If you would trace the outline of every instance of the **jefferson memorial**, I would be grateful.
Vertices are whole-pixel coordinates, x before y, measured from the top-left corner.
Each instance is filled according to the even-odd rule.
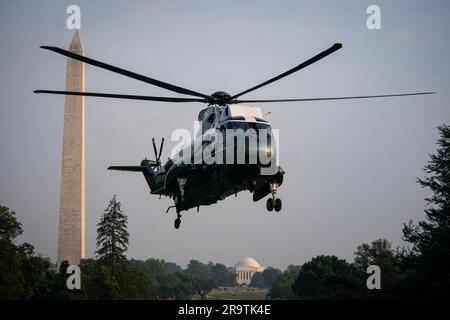
[[[256,260],[250,257],[246,257],[242,259],[235,265],[235,271],[237,275],[237,283],[240,285],[249,285],[253,276],[256,272],[263,272],[264,270]]]

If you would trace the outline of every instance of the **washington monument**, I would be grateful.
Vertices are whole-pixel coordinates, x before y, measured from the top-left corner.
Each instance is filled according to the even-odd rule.
[[[85,98],[81,96],[73,96],[65,95],[65,101],[63,138],[61,180],[59,226],[58,253],[58,268],[62,261],[66,260],[71,264],[79,264],[80,260],[85,258]],[[84,63],[69,58],[67,59],[66,80],[66,91],[84,91],[85,87],[85,68]],[[70,44],[69,51],[82,55],[84,55],[84,51],[78,31],[76,31]]]

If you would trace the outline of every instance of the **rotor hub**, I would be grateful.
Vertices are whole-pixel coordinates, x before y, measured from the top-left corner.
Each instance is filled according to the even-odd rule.
[[[210,95],[213,98],[212,103],[214,104],[223,105],[230,102],[231,96],[231,95],[226,92],[222,91],[217,91]]]

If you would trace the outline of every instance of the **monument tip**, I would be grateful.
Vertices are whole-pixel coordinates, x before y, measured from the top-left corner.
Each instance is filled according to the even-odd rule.
[[[70,44],[69,49],[69,51],[75,52],[79,54],[83,54],[84,53],[84,49],[82,44],[81,39],[79,32],[79,30],[75,30],[75,32]]]

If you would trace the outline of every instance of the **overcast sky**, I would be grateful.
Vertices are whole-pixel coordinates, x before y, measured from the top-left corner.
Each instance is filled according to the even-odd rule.
[[[33,243],[37,252],[56,260],[64,96],[34,95],[34,89],[64,89],[66,58],[40,49],[39,45],[68,46],[74,32],[65,28],[67,5],[78,4],[81,8],[81,37],[88,56],[153,77],[208,94],[218,90],[236,93],[283,72],[338,42],[344,43],[342,49],[317,63],[274,84],[248,94],[246,98],[296,98],[347,95],[382,94],[416,91],[437,91],[436,95],[371,100],[335,101],[263,105],[263,112],[272,112],[267,118],[280,132],[280,164],[287,173],[278,195],[284,200],[281,213],[267,213],[264,200],[253,204],[250,192],[243,192],[211,206],[185,212],[180,230],[173,229],[174,213],[164,214],[171,201],[151,196],[142,174],[106,171],[108,165],[136,165],[146,156],[153,157],[151,138],[166,137],[165,157],[176,142],[170,142],[170,133],[177,128],[193,129],[193,121],[204,106],[196,103],[178,104],[86,98],[86,220],[87,256],[92,257],[95,250],[96,225],[110,198],[116,194],[129,218],[130,243],[128,257],[137,259],[160,258],[185,266],[190,259],[218,262],[231,266],[244,256],[252,256],[263,265],[284,268],[289,264],[301,264],[320,254],[333,254],[352,261],[357,244],[387,237],[396,246],[402,245],[401,232],[403,222],[422,219],[426,193],[416,183],[429,154],[435,151],[438,125],[449,122],[450,39],[449,35],[450,5],[448,1],[254,1],[0,1],[0,151],[0,203],[15,210],[25,232],[19,240]],[[172,96],[170,92],[86,65],[86,90],[119,93]],[[372,3],[381,7],[382,30],[367,30],[366,9]]]

